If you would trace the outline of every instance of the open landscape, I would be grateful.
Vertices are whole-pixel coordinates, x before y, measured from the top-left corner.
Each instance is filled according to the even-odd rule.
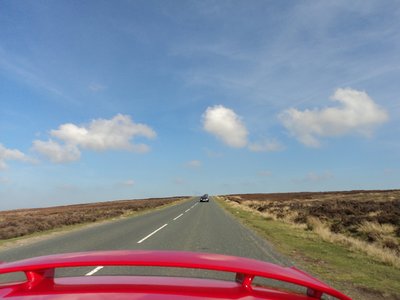
[[[81,288],[85,298],[93,281],[101,299],[103,287],[120,294],[125,277],[140,275],[143,264],[135,253],[150,254],[138,257],[150,263],[144,274],[158,276],[126,288],[136,298],[151,298],[157,288],[164,297],[200,294],[199,299],[247,299],[263,284],[280,291],[264,290],[266,299],[287,299],[400,300],[400,85],[400,0],[332,1],[193,0],[153,1],[50,1],[46,0],[24,1],[2,0],[0,6],[0,297],[9,292],[19,297],[22,287],[27,294],[39,297],[51,291],[67,298]],[[227,279],[227,274],[209,274],[208,269],[192,278],[187,266],[199,267],[202,263],[222,271],[220,263],[232,270],[232,294],[225,293],[226,282],[199,283],[198,278]],[[19,275],[25,283],[8,292],[13,275]],[[21,274],[10,274],[18,264],[22,261]],[[197,252],[187,256],[163,251]],[[288,282],[265,282],[259,278],[265,275],[270,279]],[[71,290],[60,290],[67,282],[72,282]],[[157,269],[167,263],[173,272]],[[191,278],[182,285],[178,276]],[[35,268],[26,265],[26,259],[33,261]],[[176,283],[177,294],[170,289]],[[175,264],[186,269],[174,270]]]
[[[122,249],[142,247],[149,249],[180,249],[211,252],[222,251],[229,254],[254,257],[281,264],[295,265],[348,294],[354,299],[370,300],[375,299],[395,300],[400,299],[400,238],[399,234],[400,222],[400,190],[389,190],[385,191],[355,191],[308,193],[239,194],[212,197],[213,202],[195,205],[198,200],[182,201],[190,197],[179,197],[114,201],[44,208],[13,210],[0,212],[0,240],[7,241],[40,233],[46,233],[54,229],[62,228],[68,230],[76,225],[94,223],[126,216],[131,216],[160,207],[168,207],[175,211],[161,210],[168,220],[160,220],[149,218],[124,218],[133,224],[122,227],[125,223],[109,222],[110,229],[90,230],[83,239],[78,230],[70,236],[59,236],[55,245],[41,247],[40,242],[30,250],[24,246],[18,249],[18,255],[14,258],[17,248],[5,250],[3,259],[18,259],[50,252],[70,251],[115,247]],[[224,215],[214,215],[218,210],[217,202],[237,219],[258,234],[268,244],[246,240],[250,234],[244,231],[241,236],[231,237],[242,229],[232,229],[233,224],[219,223],[223,220],[230,222]],[[146,242],[143,246],[137,243],[150,236],[149,232],[157,227],[164,228],[168,222],[169,233],[174,237],[160,235],[152,242]],[[183,227],[169,227],[180,225],[178,221],[185,222]],[[178,238],[175,232],[187,232]],[[258,255],[252,251],[260,247]],[[125,243],[123,236],[131,237]],[[192,218],[186,215],[197,212]],[[264,258],[264,251],[270,253]],[[60,244],[65,244],[62,248],[58,248]],[[182,202],[185,206],[180,208]]]
[[[360,191],[305,193],[249,194],[220,196],[221,203],[237,217],[270,240],[282,251],[310,271],[347,289],[357,298],[364,299],[384,298],[391,299],[400,299],[400,229],[400,190],[389,190],[387,191]]]
[[[0,211],[0,240],[5,240],[24,236],[67,226],[94,222],[119,217],[132,215],[134,213],[163,206],[189,197],[172,197],[170,198],[157,198],[134,200],[126,200],[112,201],[83,204],[60,206],[44,208],[23,209],[4,211]]]

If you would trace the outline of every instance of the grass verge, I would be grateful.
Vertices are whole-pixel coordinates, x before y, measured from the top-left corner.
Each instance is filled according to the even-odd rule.
[[[243,223],[253,229],[269,241],[274,244],[277,250],[293,260],[296,265],[319,278],[327,282],[336,288],[346,293],[353,298],[366,300],[373,299],[400,299],[400,270],[394,267],[373,260],[365,254],[359,251],[350,250],[341,245],[329,242],[324,240],[314,232],[293,226],[261,215],[248,209],[243,209],[241,206],[230,201],[225,201],[220,198],[217,200],[226,210],[236,217]]]

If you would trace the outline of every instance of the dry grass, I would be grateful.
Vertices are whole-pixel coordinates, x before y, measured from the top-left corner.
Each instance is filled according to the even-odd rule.
[[[361,251],[376,260],[400,269],[400,191],[396,190],[390,191],[364,191],[313,193],[259,194],[231,195],[225,196],[226,200],[255,211],[271,220],[278,220],[306,230],[311,230],[321,236],[323,240],[334,243],[339,243],[354,251]]]
[[[362,252],[375,259],[376,260],[395,267],[400,269],[400,258],[397,253],[397,252],[389,248],[373,243],[369,243],[362,240],[351,237],[341,234],[333,233],[328,226],[317,218],[313,217],[309,217],[307,221],[307,229],[312,230],[317,234],[324,240],[332,243],[341,244],[353,250]]]
[[[29,209],[25,209],[5,211],[0,211],[0,241],[32,234],[39,232],[46,231],[70,225],[89,223],[129,215],[135,212],[154,208],[174,202],[183,199],[183,197],[174,197],[172,198],[160,198],[137,200],[126,200],[103,202],[65,206],[52,207],[48,208]]]
[[[221,198],[220,204],[245,224],[253,229],[272,243],[277,250],[295,262],[297,266],[345,293],[354,299],[373,300],[377,299],[394,300],[400,299],[400,268],[393,267],[391,262],[382,263],[382,253],[378,252],[379,259],[371,259],[371,254],[365,254],[365,240],[361,243],[353,242],[341,234],[336,235],[321,219],[312,216],[303,223],[290,223],[290,218],[264,217],[265,211],[259,211],[255,209],[249,210],[248,206],[242,204],[248,200],[234,201],[226,200],[230,196]]]
[[[359,231],[368,234],[368,233],[372,233],[381,236],[389,235],[394,234],[396,230],[396,226],[395,226],[391,224],[381,224],[374,222],[365,221],[358,227]]]

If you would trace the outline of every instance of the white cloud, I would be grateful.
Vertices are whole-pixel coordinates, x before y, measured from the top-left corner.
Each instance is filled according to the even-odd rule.
[[[33,149],[47,158],[51,161],[55,163],[59,163],[75,161],[79,159],[81,155],[80,150],[74,145],[62,145],[52,140],[45,141],[35,140],[33,143]]]
[[[33,162],[33,160],[26,155],[20,151],[16,149],[9,149],[0,144],[0,170],[3,170],[7,168],[6,160],[12,160],[26,162]]]
[[[233,110],[220,105],[216,105],[212,107],[208,107],[203,116],[203,129],[212,134],[229,146],[238,148],[247,147],[250,151],[257,152],[267,152],[280,151],[284,149],[284,146],[276,140],[265,140],[260,142],[250,143],[248,141],[248,131],[240,116],[236,114]]]
[[[149,151],[149,146],[145,144],[141,144],[133,143],[133,138],[140,136],[153,139],[156,135],[155,131],[148,126],[143,124],[134,123],[128,115],[119,114],[111,119],[96,119],[86,126],[80,126],[70,123],[60,125],[57,130],[51,130],[50,135],[55,138],[61,141],[55,141],[51,139],[47,141],[35,140],[33,143],[33,149],[50,159],[53,162],[58,163],[79,160],[82,149],[86,149],[99,151],[114,150],[127,150],[142,153]]]
[[[253,143],[250,143],[248,147],[250,151],[257,152],[275,152],[284,150],[284,146],[279,142],[275,140],[265,140],[265,141]]]
[[[128,115],[119,114],[111,119],[98,119],[94,120],[87,126],[80,126],[70,123],[61,125],[58,130],[52,130],[51,135],[65,142],[66,144],[75,145],[85,149],[96,150],[130,150],[138,152],[147,152],[150,148],[144,144],[133,144],[131,140],[137,136],[143,136],[147,138],[154,138],[156,135],[155,131],[148,126],[143,124],[134,123]]]
[[[248,132],[240,117],[232,110],[221,105],[217,105],[212,107],[208,107],[206,111],[203,115],[203,129],[212,134],[229,146],[237,148],[245,147],[247,144],[247,138]]]
[[[283,124],[291,134],[295,136],[299,141],[307,146],[316,147],[320,146],[319,137],[327,137],[340,136],[353,133],[366,136],[370,136],[375,128],[388,120],[388,116],[385,110],[379,106],[370,98],[366,92],[349,89],[337,89],[335,93],[332,97],[332,100],[339,102],[341,106],[321,109],[306,110],[302,111],[292,108],[281,113],[279,117]]]
[[[186,163],[186,165],[187,167],[192,168],[197,168],[201,167],[202,163],[201,165],[201,161],[197,160],[192,160]]]

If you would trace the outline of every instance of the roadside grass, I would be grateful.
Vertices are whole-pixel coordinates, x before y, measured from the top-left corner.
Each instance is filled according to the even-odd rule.
[[[325,241],[330,242],[336,244],[341,244],[352,250],[363,252],[375,260],[396,268],[400,270],[400,258],[398,254],[395,250],[389,248],[383,247],[376,242],[374,243],[370,243],[363,240],[344,235],[345,234],[339,234],[332,232],[328,226],[317,218],[313,217],[307,217],[307,228],[313,231],[321,237]],[[386,224],[381,225],[374,223],[370,223],[365,226],[364,224],[360,226],[364,226],[367,227],[368,233],[372,232],[370,227],[372,227],[380,232],[385,231],[381,229],[389,228],[393,226]],[[376,233],[376,236],[379,236],[379,233]]]
[[[256,194],[226,195],[224,198],[284,222],[292,225],[305,226],[321,235],[323,239],[362,251],[374,258],[390,265],[400,268],[400,190],[382,190],[378,191],[347,191],[304,193]]]
[[[156,203],[153,207],[152,205],[146,206],[142,206],[135,210],[126,210],[122,213],[116,215],[112,214],[108,214],[103,218],[97,218],[94,220],[80,222],[73,224],[66,224],[60,223],[56,226],[52,228],[43,230],[39,230],[23,235],[4,239],[0,239],[0,248],[29,243],[52,236],[69,232],[90,226],[94,226],[108,222],[117,220],[146,214],[154,211],[161,210],[185,201],[189,199],[189,197],[180,197],[178,198],[172,198]],[[65,206],[74,210],[79,211],[84,204],[82,205]],[[32,211],[33,215],[38,212],[40,213],[42,209],[27,209],[26,211]],[[2,213],[9,213],[13,211],[6,212],[0,212],[0,218]],[[56,214],[61,216],[62,210]],[[134,201],[147,201],[145,200],[131,200]],[[24,221],[29,223],[29,219]],[[116,204],[121,201],[115,201]],[[57,207],[49,209],[57,209]],[[5,230],[4,226],[1,230]],[[48,210],[45,207],[43,210]]]
[[[223,207],[242,222],[256,231],[274,245],[278,251],[284,254],[291,259],[301,268],[332,285],[355,299],[400,299],[400,269],[374,260],[361,251],[350,249],[340,244],[330,242],[322,238],[317,233],[300,226],[294,226],[261,214],[248,208],[243,208],[238,204],[231,201],[224,201],[222,197],[217,200]]]

